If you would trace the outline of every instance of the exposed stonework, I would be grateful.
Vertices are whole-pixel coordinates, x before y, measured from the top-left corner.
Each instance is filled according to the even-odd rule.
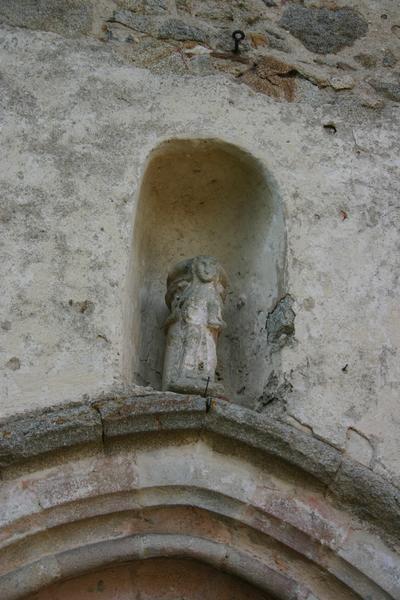
[[[285,295],[276,305],[272,311],[268,315],[266,322],[266,328],[268,336],[268,342],[274,350],[281,348],[285,345],[290,342],[295,332],[295,327],[294,323],[296,314],[293,309],[294,299],[289,295]]]
[[[286,408],[286,404],[289,394],[293,391],[293,387],[290,382],[286,377],[272,371],[265,385],[262,396],[260,397],[256,406],[256,410],[259,412],[267,411],[270,415],[272,413],[275,415],[282,416]]]
[[[299,38],[308,50],[322,54],[335,53],[346,46],[352,45],[358,38],[363,36],[367,33],[368,27],[367,23],[363,17],[350,8],[333,8],[335,9],[309,7],[293,4],[286,9],[279,24],[292,33],[295,37]]]
[[[16,3],[5,0],[0,0],[0,16],[3,22],[13,25],[26,27],[32,29],[52,31],[68,35],[75,36],[90,33],[92,28],[92,22],[94,14],[92,3],[85,0],[22,0]]]
[[[400,83],[396,82],[382,81],[370,80],[369,82],[376,91],[381,92],[388,98],[396,102],[400,102]]]
[[[277,99],[284,99],[290,102],[294,100],[295,94],[295,83],[294,78],[297,73],[294,67],[272,57],[264,57],[249,70],[244,72],[241,76],[241,80],[257,91],[261,91]]]
[[[20,369],[21,365],[20,361],[18,357],[12,357],[7,361],[6,366],[8,368],[15,371],[16,370]]]
[[[398,95],[392,90],[397,83],[394,70],[400,57],[397,32],[396,15],[391,4],[379,6],[374,3],[365,4],[355,1],[345,6],[320,0],[306,4],[270,2],[259,0],[226,3],[219,0],[201,1],[149,1],[127,2],[123,0],[74,0],[59,2],[25,0],[18,3],[0,2],[0,20],[11,25],[56,32],[66,36],[89,35],[99,39],[128,62],[150,69],[156,73],[190,74],[200,76],[222,73],[230,77],[238,77],[257,91],[271,96],[276,99],[290,101],[307,101],[310,93],[318,94],[318,90],[308,87],[307,81],[319,87],[325,87],[333,80],[333,91],[353,90],[351,99],[370,109],[382,109],[381,105],[373,100],[369,102],[363,101],[362,85],[372,73],[379,94],[398,103]],[[233,53],[232,31],[240,27],[247,37],[240,46],[240,56]],[[347,70],[354,76],[354,85],[334,85],[345,75]],[[395,77],[380,81],[382,68]],[[299,74],[301,78],[295,86],[294,76]]]

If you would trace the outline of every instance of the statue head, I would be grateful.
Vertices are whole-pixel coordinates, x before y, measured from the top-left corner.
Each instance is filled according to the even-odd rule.
[[[167,281],[167,286],[166,303],[170,309],[176,295],[180,293],[189,285],[196,280],[201,283],[209,283],[214,282],[216,288],[222,299],[225,298],[228,282],[227,276],[224,270],[214,257],[203,255],[181,261],[174,266],[169,273]]]
[[[193,259],[192,268],[194,273],[202,282],[206,283],[210,282],[214,280],[218,277],[218,269],[219,265],[214,257],[206,256],[198,256]]]

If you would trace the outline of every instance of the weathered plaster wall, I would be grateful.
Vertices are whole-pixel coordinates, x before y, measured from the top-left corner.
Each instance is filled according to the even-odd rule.
[[[0,3],[3,24],[0,40],[2,151],[1,156],[1,365],[2,369],[1,408],[3,415],[95,394],[125,384],[122,373],[123,312],[133,221],[144,166],[152,148],[169,138],[218,138],[251,152],[272,176],[285,210],[288,253],[284,314],[292,325],[275,326],[277,364],[260,399],[242,399],[257,409],[311,431],[399,484],[398,441],[398,352],[400,338],[398,263],[399,69],[400,10],[394,1],[360,1],[340,4],[352,10],[335,11],[335,2],[305,2],[301,5],[273,2],[216,3],[133,2]],[[240,60],[231,60],[231,30],[242,26],[248,35]],[[323,4],[330,31],[320,30],[315,11]],[[297,31],[300,18],[303,32],[314,26],[306,38]],[[342,48],[332,47],[332,39],[342,39]],[[280,345],[280,332],[287,336]]]

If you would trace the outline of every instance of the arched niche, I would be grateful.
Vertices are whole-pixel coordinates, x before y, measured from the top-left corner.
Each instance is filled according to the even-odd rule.
[[[226,395],[237,402],[251,406],[261,394],[271,369],[265,325],[268,313],[283,293],[283,276],[285,260],[285,232],[282,205],[275,186],[262,164],[248,153],[233,145],[215,139],[174,139],[161,144],[151,154],[146,165],[139,194],[134,224],[131,262],[127,288],[126,309],[125,371],[128,381],[160,389],[165,341],[163,327],[168,312],[164,301],[167,272],[181,259],[203,254],[215,256],[226,269],[231,283],[224,314],[227,326],[220,337],[218,374],[224,382]]]

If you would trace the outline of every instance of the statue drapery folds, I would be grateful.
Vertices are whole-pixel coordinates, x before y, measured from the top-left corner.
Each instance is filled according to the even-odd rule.
[[[222,310],[228,284],[226,273],[214,257],[207,256],[199,256],[179,262],[168,275],[166,301],[171,313],[165,322],[166,342],[163,375],[163,389],[180,393],[186,393],[219,395],[223,393],[223,386],[216,381],[217,355],[216,344],[223,325]]]

